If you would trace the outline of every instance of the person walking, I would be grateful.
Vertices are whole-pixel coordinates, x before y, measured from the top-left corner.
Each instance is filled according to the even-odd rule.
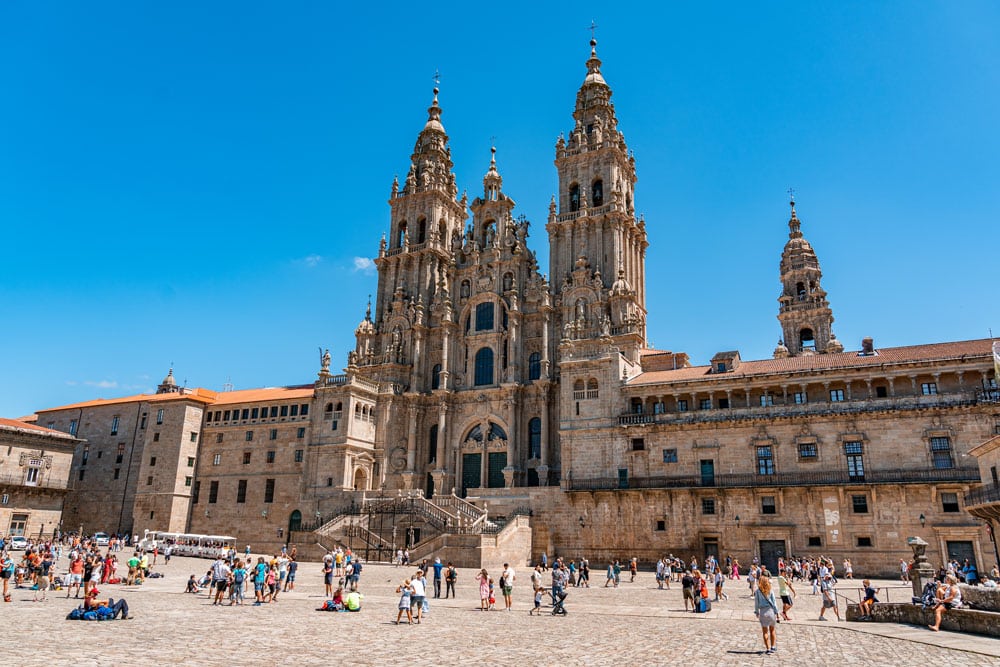
[[[435,559],[433,566],[433,588],[434,592],[433,597],[436,599],[441,597],[441,589],[442,575],[444,567],[439,557]]]
[[[774,595],[772,591],[770,578],[766,576],[760,576],[754,594],[754,612],[760,623],[766,654],[773,654],[776,650],[776,638],[777,608]]]
[[[445,574],[445,582],[446,586],[445,593],[446,600],[449,597],[449,593],[452,598],[456,597],[455,590],[455,583],[457,579],[457,571],[452,562],[448,562],[447,568]]]
[[[791,583],[787,577],[787,569],[779,570],[778,579],[778,592],[783,604],[782,603],[781,617],[785,620],[790,621],[787,611],[793,607],[793,597],[797,595]]]
[[[835,591],[831,573],[827,572],[824,576],[823,580],[820,585],[820,589],[822,596],[822,606],[818,620],[826,620],[825,613],[828,608],[833,609],[838,621],[842,621],[839,612],[839,608],[837,604]]]
[[[487,571],[484,567],[476,577],[479,584],[481,603],[481,611],[488,611],[490,592],[490,579]]]
[[[504,571],[501,577],[501,588],[504,598],[506,611],[511,611],[512,603],[512,597],[513,587],[516,577],[515,571],[508,563],[504,563]]]

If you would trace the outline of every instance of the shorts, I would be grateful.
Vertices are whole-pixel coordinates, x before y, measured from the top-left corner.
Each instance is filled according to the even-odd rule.
[[[513,587],[511,586],[504,586],[503,588],[502,586],[503,595],[508,596],[512,594]]]
[[[225,591],[228,585],[228,582],[224,580],[222,580],[214,582],[215,586],[218,591]]]
[[[290,583],[295,581],[295,576],[297,575],[293,572],[291,572],[287,574],[287,576],[286,581]]]
[[[8,570],[3,570],[1,571],[0,572],[0,579],[9,579],[11,576],[11,572]]]
[[[78,574],[74,574],[70,573],[68,577],[68,585],[80,585],[82,581],[82,575],[77,573]]]
[[[689,599],[693,600],[694,598],[693,593],[693,589],[689,588],[684,588],[683,591],[683,599]]]
[[[834,608],[836,605],[835,601],[831,600],[824,600],[823,603],[823,607],[824,609],[829,608]]]
[[[280,572],[279,575],[279,579],[280,581],[284,581],[286,577],[287,572]]]
[[[782,601],[784,605],[786,605],[790,607],[794,605],[793,604],[791,596],[785,595],[781,595],[783,596],[780,596]]]
[[[411,596],[411,609],[418,609],[422,608],[426,596]]]
[[[255,592],[259,592],[263,591],[265,583],[256,581],[254,583],[254,588]]]

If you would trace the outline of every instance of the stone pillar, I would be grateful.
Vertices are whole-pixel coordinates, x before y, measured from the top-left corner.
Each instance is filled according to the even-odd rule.
[[[548,379],[550,363],[549,356],[549,332],[551,325],[551,311],[547,308],[543,314],[542,336],[541,357],[541,379]]]
[[[447,390],[451,388],[450,383],[449,360],[450,338],[449,334],[450,330],[448,326],[442,327],[442,343],[441,362],[440,389]]]
[[[417,391],[423,389],[417,385],[421,378],[419,373],[422,356],[422,345],[423,337],[421,331],[415,331],[414,335],[413,354],[411,360],[411,373],[410,384],[411,390]]]
[[[889,385],[889,396],[891,397],[895,397],[894,381],[895,377],[889,377],[887,378]]]
[[[409,423],[407,445],[407,466],[406,471],[411,473],[415,472],[416,452],[416,434],[417,408],[411,405],[408,409],[408,417]]]
[[[549,399],[549,389],[547,383],[542,390],[543,397],[541,419],[540,448],[540,464],[537,468],[540,486],[548,486],[549,460]]]
[[[926,583],[934,581],[935,575],[934,568],[927,562],[927,558],[925,554],[928,543],[919,537],[911,537],[907,539],[907,543],[913,551],[914,555],[914,565],[911,570],[910,575],[913,592],[913,596],[919,598],[922,594],[923,588]]]

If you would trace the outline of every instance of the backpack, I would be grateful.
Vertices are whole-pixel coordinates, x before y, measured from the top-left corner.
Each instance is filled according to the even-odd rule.
[[[234,583],[242,585],[244,582],[244,578],[245,574],[243,570],[238,570],[234,575]]]
[[[83,609],[78,607],[72,610],[67,616],[67,620],[81,620],[83,613]]]
[[[457,580],[457,571],[454,567],[450,567],[449,569],[449,573],[448,578],[453,582]]]
[[[499,579],[499,586],[503,589],[506,585],[506,580],[505,576],[501,575]]]

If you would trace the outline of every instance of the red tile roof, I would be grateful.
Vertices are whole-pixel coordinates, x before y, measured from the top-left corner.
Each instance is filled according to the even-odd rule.
[[[139,402],[149,402],[153,403],[188,400],[207,404],[213,402],[217,393],[207,389],[197,388],[184,393],[141,394],[109,399],[98,399],[40,410],[40,413],[69,409],[73,409]]]
[[[74,437],[64,432],[39,426],[29,423],[23,421],[5,418],[0,418],[0,430],[10,430],[27,432],[52,436],[75,440]]]
[[[219,393],[211,405],[226,405],[290,399],[302,399],[311,398],[314,393],[314,385],[299,385],[301,386],[263,388],[240,390]]]
[[[637,386],[677,382],[705,381],[710,382],[787,373],[819,372],[845,369],[963,359],[969,357],[990,360],[992,339],[980,339],[966,341],[939,343],[891,348],[876,349],[877,355],[860,356],[858,351],[762,360],[742,361],[735,370],[724,373],[712,373],[712,366],[697,366],[672,370],[657,370],[642,373],[630,379],[626,386]]]

